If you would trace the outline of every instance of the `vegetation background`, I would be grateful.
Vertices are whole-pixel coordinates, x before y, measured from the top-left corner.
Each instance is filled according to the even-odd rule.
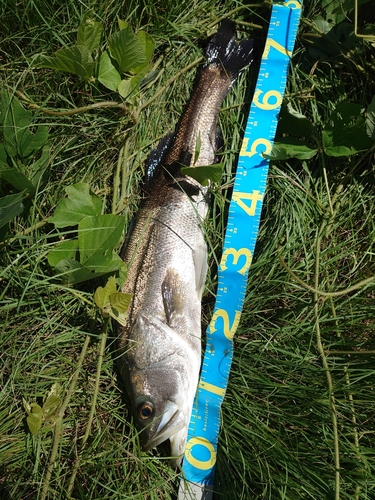
[[[114,369],[111,347],[113,339],[92,298],[101,278],[71,285],[58,282],[48,259],[50,249],[76,235],[76,228],[58,228],[49,219],[70,185],[86,182],[103,203],[102,213],[123,216],[127,228],[139,201],[144,162],[150,149],[176,124],[190,93],[204,44],[219,20],[228,16],[237,22],[238,37],[253,36],[264,41],[272,2],[139,0],[35,1],[2,0],[0,7],[2,26],[0,35],[2,148],[1,155],[0,216],[9,218],[2,226],[0,260],[0,498],[5,499],[175,499],[179,477],[157,453],[143,453]],[[356,36],[354,0],[312,0],[305,3],[271,167],[258,244],[251,271],[243,316],[237,333],[233,366],[223,409],[215,488],[215,499],[375,499],[374,239],[375,53],[375,10],[372,1],[359,2]],[[118,19],[128,22],[134,31],[146,30],[156,44],[150,71],[129,102],[94,79],[36,66],[36,54],[53,55],[56,50],[73,46],[83,19],[103,23],[105,38],[118,29]],[[220,118],[224,143],[222,154],[224,169],[221,185],[214,188],[213,205],[207,227],[211,271],[204,298],[203,328],[209,320],[215,297],[216,267],[224,234],[226,209],[242,133],[256,77],[256,64],[239,81],[225,101]],[[6,134],[12,129],[15,143]],[[15,118],[9,126],[10,111]]]

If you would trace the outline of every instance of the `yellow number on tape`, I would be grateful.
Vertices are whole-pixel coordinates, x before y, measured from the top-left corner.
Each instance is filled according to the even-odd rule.
[[[209,327],[210,333],[214,333],[217,329],[215,328],[217,319],[221,318],[223,322],[223,331],[226,338],[232,340],[240,320],[241,312],[235,310],[235,317],[233,321],[232,325],[230,325],[229,315],[225,309],[219,309],[214,312]]]
[[[245,261],[241,268],[237,272],[244,275],[249,268],[252,260],[252,255],[251,251],[247,248],[242,248],[238,250],[234,248],[227,248],[224,252],[221,259],[220,267],[222,271],[228,270],[227,264],[227,260],[230,255],[233,257],[233,265],[237,265],[238,262],[241,256],[245,256]]]
[[[257,203],[263,201],[263,196],[259,190],[255,190],[250,193],[242,192],[233,192],[232,197],[233,201],[234,201],[250,216],[255,216]],[[251,202],[250,205],[246,204],[243,200]]]
[[[272,149],[272,146],[270,141],[264,138],[259,138],[254,141],[251,145],[250,151],[248,151],[248,147],[249,139],[244,137],[240,153],[240,156],[244,156],[251,157],[256,154],[270,154]],[[258,150],[259,145],[260,146],[264,146],[266,148],[259,151]]]
[[[301,9],[301,3],[296,0],[289,0],[284,3],[284,5],[287,7],[294,7],[296,9]]]
[[[265,93],[261,101],[259,98],[263,92],[259,89],[254,92],[253,103],[259,108],[265,110],[271,110],[275,109],[281,105],[282,101],[282,96],[280,92],[275,90],[271,90]],[[276,98],[276,101],[274,103],[270,103],[271,98]]]
[[[292,52],[287,50],[284,46],[272,39],[267,39],[263,55],[263,58],[267,60],[269,56],[269,54],[271,47],[275,49],[279,52],[289,57],[293,56],[292,55]]]
[[[214,447],[211,442],[206,439],[202,437],[193,437],[186,442],[185,456],[189,463],[198,469],[202,470],[206,470],[211,469],[214,465],[216,461],[216,452]],[[203,461],[198,459],[193,456],[193,449],[195,445],[202,446],[207,450],[209,454],[209,458]]]

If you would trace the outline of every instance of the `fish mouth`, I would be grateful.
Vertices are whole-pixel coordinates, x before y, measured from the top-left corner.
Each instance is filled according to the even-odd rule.
[[[170,439],[171,445],[171,453],[174,457],[182,454],[180,443],[183,436],[187,433],[186,419],[183,413],[177,404],[169,400],[166,404],[165,409],[156,432],[151,439],[144,443],[142,447],[144,451],[149,451],[162,443],[168,439]]]

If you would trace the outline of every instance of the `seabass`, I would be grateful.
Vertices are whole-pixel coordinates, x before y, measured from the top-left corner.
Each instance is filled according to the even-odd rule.
[[[217,121],[222,101],[241,70],[253,61],[253,40],[235,41],[232,21],[224,21],[209,42],[206,51],[206,62],[200,70],[191,99],[174,135],[159,148],[159,161],[151,160],[146,185],[147,195],[142,202],[124,254],[124,259],[128,266],[128,277],[122,291],[133,295],[126,326],[117,328],[119,351],[119,369],[132,404],[135,417],[141,432],[143,449],[148,451],[169,438],[174,464],[178,464],[185,448],[188,427],[201,364],[201,301],[207,270],[207,250],[202,227],[208,208],[207,192],[197,181],[181,173],[181,166],[200,166],[214,164]]]

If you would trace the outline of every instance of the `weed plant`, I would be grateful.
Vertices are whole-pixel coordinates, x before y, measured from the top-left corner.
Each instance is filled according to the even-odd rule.
[[[42,125],[48,127],[44,166],[33,192],[23,200],[24,207],[1,234],[0,269],[0,498],[8,500],[51,499],[171,499],[176,497],[179,475],[156,453],[143,453],[113,364],[112,337],[92,298],[100,279],[71,286],[57,282],[46,257],[59,240],[74,238],[75,228],[59,230],[48,220],[68,186],[82,181],[104,200],[104,213],[121,214],[127,227],[136,210],[140,196],[144,162],[150,149],[177,123],[191,90],[204,39],[215,30],[217,21],[229,15],[238,23],[238,34],[264,40],[270,13],[270,3],[197,0],[193,3],[152,0],[65,2],[1,1],[2,35],[0,44],[2,103],[7,95],[15,96],[24,108],[33,112],[33,130]],[[374,242],[374,177],[375,13],[371,2],[362,2],[359,8],[357,38],[354,34],[354,1],[306,2],[290,74],[268,184],[256,252],[251,268],[244,310],[235,339],[235,354],[227,393],[223,406],[215,489],[215,499],[337,499],[375,499],[375,439]],[[152,78],[141,87],[131,113],[120,107],[91,107],[103,101],[123,104],[116,93],[67,73],[34,67],[33,59],[37,53],[51,54],[74,43],[79,24],[89,11],[93,20],[102,22],[107,35],[116,30],[118,18],[128,22],[134,30],[145,29],[155,40]],[[203,329],[208,324],[214,303],[217,269],[225,227],[225,215],[242,134],[256,76],[256,65],[241,77],[227,97],[221,113],[223,177],[221,185],[214,188],[212,206],[206,229],[210,252],[210,271],[204,298]],[[0,197],[18,193],[16,188],[1,178]],[[31,161],[17,157],[15,167],[30,175]],[[30,433],[30,417],[42,424],[38,432]],[[65,113],[83,106],[87,111]]]

